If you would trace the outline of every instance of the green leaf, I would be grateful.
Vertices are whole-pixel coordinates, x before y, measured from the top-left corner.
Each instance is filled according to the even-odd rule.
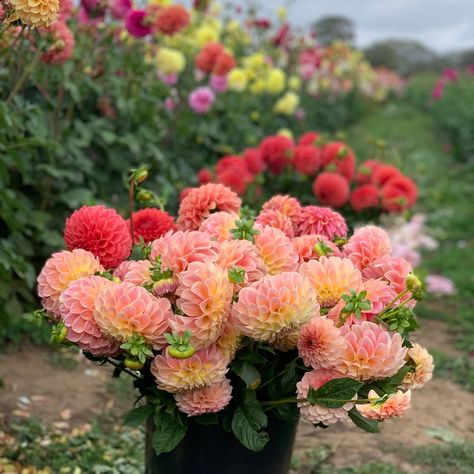
[[[310,388],[307,397],[308,401],[312,404],[318,404],[330,408],[340,408],[357,394],[358,390],[363,386],[363,383],[349,378],[337,378],[328,382],[316,390]]]
[[[368,419],[362,416],[355,406],[348,412],[349,418],[353,421],[355,425],[365,431],[372,433],[376,433],[380,432],[379,422],[375,420]]]
[[[125,416],[124,420],[124,424],[129,426],[136,427],[143,425],[146,421],[150,415],[152,415],[155,409],[154,405],[144,405],[133,409]]]
[[[259,425],[258,420],[251,417],[251,412],[247,411],[245,406],[239,406],[235,411],[232,420],[232,431],[239,441],[248,449],[257,452],[261,451],[269,441],[269,437],[268,433],[262,431],[258,431],[255,427]]]
[[[152,437],[152,445],[155,452],[159,455],[159,454],[172,451],[181,441],[185,436],[187,429],[187,425],[183,422],[183,418],[174,416],[172,414],[162,411],[155,415],[154,420],[155,426],[155,430]]]
[[[232,369],[245,383],[247,387],[254,388],[260,384],[261,378],[259,371],[251,364],[245,361],[241,360],[235,360],[232,364]]]

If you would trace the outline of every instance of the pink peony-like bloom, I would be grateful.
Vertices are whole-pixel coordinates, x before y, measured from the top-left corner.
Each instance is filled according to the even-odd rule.
[[[170,356],[168,350],[163,353],[155,357],[151,365],[151,371],[155,378],[159,389],[172,393],[179,393],[184,391],[202,388],[223,381],[228,370],[227,365],[227,359],[214,345],[210,347],[196,351],[194,355],[185,359],[177,359]]]
[[[178,279],[179,285],[176,291],[177,298],[177,305],[184,315],[174,317],[170,322],[172,329],[179,334],[187,330],[191,330],[193,346],[200,348],[214,343],[221,334],[230,312],[233,293],[233,284],[229,281],[227,271],[214,263],[208,262],[192,262],[185,271],[180,274]]]
[[[248,240],[230,240],[222,243],[220,246],[216,263],[221,267],[227,271],[235,267],[239,267],[245,270],[244,285],[237,285],[237,287],[244,286],[259,280],[266,274],[266,267],[258,252],[257,248]]]
[[[298,262],[299,258],[293,247],[291,240],[280,230],[269,226],[262,227],[258,227],[259,232],[255,237],[255,244],[261,257],[263,260],[269,274],[274,275],[283,272],[293,271],[297,269]]]
[[[311,260],[316,259],[316,260],[323,256],[334,256],[341,257],[342,253],[336,245],[325,236],[316,234],[309,234],[296,237],[292,240],[294,250],[299,255],[300,263]]]
[[[273,210],[278,211],[290,219],[294,223],[298,222],[302,208],[299,202],[296,198],[285,195],[276,195],[262,205],[262,210],[266,210],[270,209]]]
[[[133,5],[131,0],[112,0],[110,7],[110,11],[111,15],[114,19],[121,20],[125,18],[128,13],[132,8]]]
[[[297,235],[316,234],[321,234],[332,240],[336,237],[345,237],[347,234],[347,224],[341,214],[327,207],[310,206],[306,206],[302,208],[297,224]]]
[[[133,265],[135,261],[133,260],[124,260],[119,266],[114,269],[113,274],[113,275],[121,280],[124,280],[125,276],[129,270]]]
[[[41,299],[41,302],[46,311],[56,318],[60,318],[59,303],[59,299],[63,291],[66,290],[70,283],[80,278],[94,275],[95,273],[105,271],[99,261],[91,252],[80,249],[76,249],[72,251],[65,251],[54,253],[46,262],[37,279],[38,287],[38,295]]]
[[[322,308],[330,308],[338,303],[342,296],[350,293],[351,288],[358,291],[362,284],[362,277],[358,269],[347,258],[333,257],[322,257],[318,260],[311,260],[301,264],[299,272],[310,280],[317,294],[318,301]]]
[[[235,223],[239,218],[238,214],[231,212],[217,212],[212,214],[200,224],[199,231],[208,233],[213,238],[220,242],[228,240],[231,238],[230,230],[236,228],[236,224]]]
[[[116,354],[119,350],[119,343],[111,337],[103,334],[100,330],[94,318],[95,301],[99,293],[102,289],[117,284],[107,279],[99,276],[90,276],[81,278],[72,282],[64,292],[60,295],[60,307],[61,319],[67,329],[67,339],[72,342],[76,343],[83,351],[88,352],[95,356],[110,356]]]
[[[125,26],[127,30],[130,34],[136,38],[142,38],[150,34],[152,30],[151,22],[148,13],[144,10],[138,10],[130,9],[127,13],[125,17]]]
[[[41,28],[40,33],[42,37],[48,39],[50,44],[42,55],[41,60],[48,64],[60,65],[64,63],[72,56],[74,48],[74,37],[71,31],[65,22],[61,21],[58,21],[47,28]]]
[[[273,209],[263,209],[257,217],[255,221],[258,224],[262,226],[269,226],[281,230],[287,237],[292,238],[294,237],[294,228],[292,220],[288,216],[277,210]]]
[[[190,390],[175,394],[175,398],[178,409],[189,416],[196,416],[207,413],[215,413],[224,409],[229,403],[232,397],[232,387],[228,379],[224,379],[223,381],[215,383],[211,385],[196,389]]]
[[[134,334],[141,336],[156,350],[163,348],[167,343],[163,335],[168,329],[169,318],[173,317],[170,302],[164,298],[156,298],[143,288],[127,282],[122,283],[104,288],[97,296],[94,313],[94,317],[100,329],[106,334],[122,342],[126,341]]]
[[[341,333],[346,341],[346,347],[341,356],[341,360],[337,367],[337,370],[349,377],[364,381],[389,377],[393,376],[405,363],[405,357],[407,353],[407,349],[403,347],[403,341],[400,333],[393,333],[386,330],[377,324],[372,322],[365,321],[358,324],[354,324],[350,326],[345,325],[340,328]]]
[[[182,230],[193,230],[198,229],[203,221],[212,213],[223,211],[231,213],[240,213],[241,200],[236,193],[221,184],[210,183],[199,187],[192,189],[181,202],[178,215],[177,226]]]
[[[217,255],[216,243],[210,239],[209,234],[198,231],[170,231],[162,237],[156,240],[152,244],[152,249],[150,255],[150,259],[153,263],[160,257],[162,270],[172,270],[175,275],[187,269],[188,265],[193,262],[212,261],[216,261]]]
[[[357,229],[344,247],[344,255],[348,258],[361,270],[362,270],[379,258],[390,255],[391,249],[391,245],[389,236],[382,228],[369,225]]]
[[[366,418],[381,421],[388,418],[399,417],[405,414],[409,409],[411,405],[411,390],[404,392],[399,389],[396,393],[389,395],[385,401],[379,402],[380,397],[375,390],[370,390],[368,395],[369,403],[357,405],[357,410]]]
[[[322,367],[327,369],[335,367],[338,363],[341,355],[345,348],[346,343],[339,330],[331,319],[329,319],[324,316],[315,315],[309,322],[302,327],[299,334],[297,346],[299,354],[306,366],[310,366],[314,368],[318,368]]]
[[[313,424],[322,423],[325,425],[330,425],[346,419],[349,411],[353,408],[354,403],[349,402],[338,408],[328,408],[318,404],[312,405],[308,402],[304,401],[299,401],[298,405],[301,415],[303,421]],[[297,395],[299,399],[305,399],[310,388],[317,389],[321,387],[328,382],[344,376],[334,370],[326,369],[316,369],[309,372],[305,373],[301,381],[297,383]]]
[[[228,82],[228,76],[226,75],[222,76],[213,74],[210,78],[210,85],[213,90],[218,93],[222,93],[226,91],[227,90]]]
[[[195,113],[200,114],[204,114],[208,112],[211,108],[215,100],[215,95],[212,89],[208,87],[199,87],[191,92],[188,98],[188,104]]]
[[[273,342],[278,336],[282,336],[299,328],[320,311],[316,296],[309,280],[295,272],[285,272],[277,275],[265,277],[240,291],[238,301],[233,305],[232,320],[236,326],[245,335],[259,341]]]
[[[453,281],[446,277],[439,275],[431,274],[426,276],[425,280],[426,286],[426,290],[430,293],[438,295],[452,295],[456,294],[456,289]]]
[[[408,349],[407,358],[410,363],[414,364],[415,368],[414,372],[408,372],[404,378],[402,385],[402,389],[419,389],[432,379],[434,367],[433,358],[425,348],[414,342],[413,347]]]

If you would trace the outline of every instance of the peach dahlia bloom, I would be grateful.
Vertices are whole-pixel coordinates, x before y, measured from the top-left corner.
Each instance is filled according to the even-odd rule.
[[[298,405],[301,415],[303,421],[313,424],[322,423],[326,425],[330,425],[347,418],[349,412],[353,407],[355,403],[349,402],[337,409],[329,408],[317,404],[313,405],[305,401],[299,401]],[[305,399],[308,394],[309,388],[317,389],[333,379],[344,377],[335,370],[323,369],[316,369],[309,372],[305,373],[301,381],[297,383],[297,395],[299,399]]]
[[[120,280],[126,281],[135,285],[140,286],[152,282],[150,273],[151,263],[149,260],[140,260],[136,261],[132,260],[133,261],[126,261],[121,263],[114,273],[115,276],[120,275]]]
[[[232,397],[232,387],[228,378],[219,382],[200,388],[181,392],[174,395],[178,409],[189,416],[196,416],[207,413],[215,413],[224,409],[229,403]]]
[[[231,238],[230,230],[236,228],[235,222],[239,219],[238,213],[228,212],[217,212],[212,214],[203,221],[199,227],[199,231],[208,233],[211,237],[220,242],[225,241]]]
[[[373,279],[380,278],[388,282],[395,292],[397,294],[398,294],[406,289],[406,281],[407,277],[412,271],[412,265],[407,261],[401,258],[397,258],[388,256],[385,256],[374,261],[367,267],[363,271],[363,276],[366,278],[371,278]]]
[[[345,348],[346,342],[341,333],[332,320],[322,316],[316,315],[306,324],[301,329],[299,334],[297,346],[299,354],[306,366],[310,366],[314,368],[330,368],[334,367],[339,363],[340,357]]]
[[[294,223],[298,221],[301,210],[301,206],[299,202],[296,198],[285,195],[274,195],[270,200],[263,204],[262,210],[267,210],[271,209],[279,212],[290,219]]]
[[[60,318],[59,303],[59,298],[62,292],[68,287],[70,283],[82,277],[91,276],[98,272],[105,271],[97,258],[91,252],[80,249],[76,249],[71,251],[63,251],[55,253],[47,260],[37,279],[38,287],[38,294],[41,299],[42,304],[46,311],[56,318]]]
[[[177,393],[189,390],[197,389],[223,381],[228,370],[226,357],[214,346],[196,351],[194,355],[185,359],[177,359],[170,356],[167,350],[162,354],[156,356],[151,365],[151,371],[155,378],[159,389],[172,393]]]
[[[180,230],[198,230],[201,224],[211,213],[221,211],[232,213],[239,213],[241,204],[241,200],[235,192],[221,184],[209,183],[208,184],[192,189],[181,202],[178,213],[177,225]]]
[[[419,389],[432,379],[434,367],[433,358],[425,348],[414,342],[413,347],[408,349],[407,357],[408,361],[414,363],[415,367],[414,372],[409,372],[404,378],[402,386],[403,389]]]
[[[293,330],[293,331],[280,335],[276,337],[272,344],[274,348],[275,348],[283,352],[287,352],[296,348],[299,335],[299,330]]]
[[[297,224],[297,235],[316,234],[320,234],[325,236],[331,240],[337,237],[345,237],[347,234],[347,225],[342,215],[328,207],[320,207],[310,205],[302,208]]]
[[[255,221],[258,224],[262,226],[270,226],[277,229],[281,230],[287,237],[292,238],[294,237],[294,228],[292,220],[287,216],[280,211],[273,209],[263,209],[257,217]]]
[[[13,15],[13,19],[19,19],[25,25],[33,27],[49,27],[58,20],[59,14],[59,0],[11,0],[9,2],[12,6],[14,11]]]
[[[269,226],[262,227],[258,226],[259,234],[255,235],[255,245],[260,255],[264,262],[269,274],[274,275],[283,272],[287,272],[296,271],[299,258],[294,249],[291,241],[282,231]]]
[[[337,304],[343,295],[349,294],[351,289],[358,291],[362,284],[362,277],[358,269],[354,266],[352,262],[346,258],[334,257],[322,257],[318,260],[311,260],[301,264],[299,272],[310,280],[317,294],[319,304],[325,308],[329,308]]]
[[[260,341],[272,342],[300,327],[319,311],[316,295],[308,279],[295,272],[285,272],[280,274],[265,277],[240,291],[238,300],[233,306],[232,320],[244,335]]]
[[[395,394],[391,394],[384,402],[376,402],[380,397],[374,390],[370,390],[368,395],[369,403],[357,405],[357,409],[365,418],[377,420],[381,421],[388,418],[399,417],[405,414],[411,406],[411,391],[409,390],[405,392],[398,390]]]
[[[94,317],[100,329],[105,333],[121,342],[127,341],[134,333],[143,337],[154,349],[158,350],[167,345],[163,335],[168,329],[172,312],[170,302],[164,298],[156,298],[145,289],[127,282],[122,283],[104,288],[97,296],[94,313]]]
[[[233,293],[233,284],[229,281],[227,272],[216,264],[211,262],[194,262],[188,265],[188,269],[180,274],[176,294],[178,296],[177,305],[184,315],[173,317],[169,324],[175,332],[181,333],[187,330],[191,331],[193,345],[198,348],[210,345],[221,335],[224,324],[229,316]]]
[[[113,338],[102,333],[99,328],[94,318],[95,303],[97,296],[102,289],[117,284],[107,279],[99,276],[90,276],[81,278],[72,282],[64,292],[60,295],[60,308],[61,318],[67,329],[67,339],[72,342],[76,343],[83,351],[88,352],[95,356],[110,356],[116,354],[119,350],[119,344]]]
[[[162,270],[172,270],[175,275],[185,270],[191,262],[216,261],[217,257],[216,243],[211,240],[209,234],[197,231],[170,231],[162,237],[153,241],[150,259],[154,263],[158,257],[161,259]]]
[[[391,253],[391,244],[388,234],[382,228],[369,225],[357,229],[344,247],[344,253],[361,271],[374,261]]]
[[[393,376],[405,363],[405,357],[407,353],[407,349],[403,347],[403,341],[400,334],[387,331],[382,327],[375,323],[366,321],[350,326],[345,325],[340,328],[341,333],[347,343],[344,350],[341,354],[341,360],[337,366],[337,370],[349,377],[364,381],[385,378]]]
[[[229,362],[234,359],[236,353],[238,349],[243,336],[239,329],[234,326],[234,325],[230,319],[223,325],[222,332],[215,344],[217,348],[224,356]]]
[[[294,250],[298,254],[300,263],[311,260],[318,259],[322,256],[316,249],[316,245],[321,245],[326,248],[327,248],[328,256],[342,256],[341,252],[337,246],[325,236],[318,234],[309,234],[297,237],[292,240]]]

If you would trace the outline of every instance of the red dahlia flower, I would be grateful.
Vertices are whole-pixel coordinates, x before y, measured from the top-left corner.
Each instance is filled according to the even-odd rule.
[[[203,47],[198,54],[195,59],[195,64],[196,68],[205,73],[211,73],[216,63],[217,59],[220,54],[224,53],[224,49],[222,45],[218,43],[209,43]]]
[[[293,160],[293,164],[296,170],[302,174],[313,176],[317,173],[321,165],[321,150],[313,146],[309,145],[303,146],[302,145],[294,147]]]
[[[134,242],[136,243],[140,241],[140,236],[146,244],[160,237],[170,230],[175,229],[174,222],[174,218],[164,211],[153,208],[146,208],[132,214],[132,216],[134,227]],[[130,220],[127,223],[130,229]]]
[[[383,186],[381,191],[382,197],[382,207],[386,210],[392,212],[401,212],[411,207],[416,203],[418,192],[416,184],[410,178],[400,175],[402,176],[395,177],[391,179]]]
[[[243,153],[242,158],[246,163],[249,170],[254,176],[261,173],[266,169],[265,163],[262,156],[261,150],[258,148],[247,148]]]
[[[308,132],[307,132],[300,136],[298,143],[300,145],[316,145],[316,143],[320,138],[320,134],[316,132],[310,132],[312,131]]]
[[[260,149],[264,161],[267,165],[270,171],[275,174],[281,174],[282,172],[291,161],[293,142],[290,138],[282,135],[275,135],[265,138],[260,145]]]
[[[341,207],[349,201],[350,193],[349,183],[345,177],[337,173],[328,172],[324,172],[317,176],[313,184],[313,193],[321,204],[327,205],[336,208]]]
[[[395,177],[398,177],[402,175],[401,171],[395,166],[391,165],[379,165],[373,172],[371,178],[371,183],[377,186],[381,187],[390,180]]]
[[[356,212],[360,212],[367,209],[377,207],[379,203],[379,191],[374,185],[368,184],[364,184],[354,189],[351,195],[350,202],[351,206]]]
[[[356,180],[358,184],[364,184],[370,182],[373,172],[377,169],[383,165],[378,161],[369,159],[364,162],[358,167],[356,175]]]
[[[187,27],[190,21],[190,17],[188,11],[181,5],[172,5],[170,6],[159,10],[158,15],[154,24],[154,29],[166,35],[172,35],[182,30]]]

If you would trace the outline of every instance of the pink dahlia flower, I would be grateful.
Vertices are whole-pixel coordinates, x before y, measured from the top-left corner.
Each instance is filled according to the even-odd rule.
[[[336,237],[345,237],[347,234],[347,225],[341,214],[327,207],[310,206],[306,206],[302,208],[297,225],[297,235],[316,234],[323,235],[332,241]]]
[[[294,237],[294,228],[292,220],[288,216],[284,214],[280,211],[273,209],[263,209],[257,217],[255,221],[258,224],[262,226],[269,226],[281,230],[287,237],[292,238]]]
[[[346,341],[346,347],[344,351],[341,355],[341,360],[337,367],[337,370],[349,377],[364,381],[389,377],[393,376],[405,363],[405,357],[407,353],[407,349],[402,346],[403,341],[400,333],[392,333],[375,323],[365,321],[358,324],[354,324],[350,326],[345,325],[340,328],[342,334]]]
[[[299,258],[293,247],[291,240],[280,230],[269,226],[262,227],[258,227],[259,232],[255,237],[255,245],[266,266],[268,273],[273,275],[283,272],[296,271]]]
[[[165,235],[152,243],[152,248],[150,256],[150,261],[155,262],[157,258],[161,259],[162,270],[172,270],[174,274],[178,274],[186,269],[191,262],[216,261],[217,255],[216,243],[210,239],[209,234],[198,231],[179,231],[175,232],[171,231]]]
[[[204,114],[208,112],[211,108],[215,100],[215,95],[212,89],[208,87],[200,87],[191,92],[188,99],[188,103],[192,110],[198,114]]]
[[[220,242],[228,240],[231,238],[230,230],[236,228],[236,224],[235,223],[239,218],[238,214],[229,212],[217,212],[212,214],[204,220],[199,228],[200,232],[206,232],[213,238]]]
[[[312,405],[308,402],[301,400],[298,404],[303,421],[313,424],[322,423],[325,425],[330,425],[346,419],[349,411],[353,408],[354,403],[350,402],[345,404],[341,407],[336,409],[328,408],[318,404]],[[309,389],[312,388],[316,390],[330,381],[344,376],[334,370],[322,369],[315,369],[305,374],[300,382],[297,383],[297,393],[298,399],[306,399]]]
[[[281,213],[289,218],[292,222],[296,223],[299,219],[300,214],[302,208],[299,202],[296,198],[285,195],[274,195],[270,200],[263,204],[262,210],[270,209],[281,212]]]
[[[293,246],[294,249],[299,256],[300,263],[315,259],[317,260],[323,256],[334,256],[341,257],[342,254],[337,245],[336,245],[325,236],[316,234],[310,234],[297,237],[292,240]]]
[[[59,298],[63,291],[68,287],[70,283],[80,278],[93,275],[97,272],[101,272],[105,270],[100,264],[99,260],[90,252],[80,249],[76,249],[72,251],[64,251],[53,254],[46,262],[37,279],[38,287],[38,295],[41,299],[42,304],[46,311],[56,318],[60,318],[59,303]]]
[[[419,389],[432,379],[434,367],[433,358],[425,348],[414,342],[413,347],[408,349],[407,357],[409,362],[414,364],[415,368],[414,372],[408,372],[403,381],[402,388],[405,389]]]
[[[121,280],[124,280],[125,276],[129,270],[133,265],[135,261],[131,260],[124,260],[119,266],[114,269],[113,274],[113,275]]]
[[[99,292],[106,287],[115,285],[117,284],[105,278],[97,276],[90,276],[73,281],[64,292],[60,295],[60,308],[61,318],[67,329],[67,339],[72,342],[76,343],[83,351],[88,352],[95,356],[110,356],[116,354],[119,350],[119,344],[111,337],[103,334],[100,330],[94,318],[95,301]]]
[[[71,31],[65,22],[61,21],[58,21],[47,28],[41,28],[40,30],[41,36],[47,38],[51,44],[41,56],[41,60],[46,63],[51,64],[60,65],[64,63],[72,56],[74,49],[74,37]]]
[[[344,254],[361,270],[362,270],[376,260],[391,254],[391,245],[389,236],[382,228],[368,225],[357,229],[344,247]]]
[[[183,230],[193,230],[198,229],[203,221],[213,213],[220,211],[238,214],[240,211],[241,201],[237,194],[228,188],[220,184],[211,183],[192,189],[186,197],[181,201],[177,223],[178,227]]]
[[[111,16],[115,19],[120,20],[124,19],[132,8],[133,4],[131,0],[112,0],[112,3],[110,5],[110,10]]]
[[[181,273],[178,279],[179,285],[176,291],[177,298],[177,305],[184,315],[175,317],[169,322],[175,332],[182,333],[187,330],[191,330],[193,346],[199,348],[213,344],[222,333],[223,327],[229,315],[233,296],[233,284],[229,281],[227,272],[216,264],[209,262],[194,262],[189,265],[187,270]]]
[[[97,296],[94,314],[95,320],[102,331],[121,342],[125,342],[134,334],[141,336],[156,350],[163,348],[167,343],[163,335],[169,329],[169,320],[172,315],[170,302],[164,298],[156,298],[145,289],[127,282],[122,283],[104,288]]]
[[[314,368],[324,368],[329,369],[335,367],[338,363],[345,348],[346,343],[339,330],[335,325],[333,321],[323,316],[316,315],[306,324],[301,329],[299,336],[297,345],[299,354],[306,366],[310,366]]]
[[[233,306],[232,320],[236,326],[245,335],[259,341],[273,342],[278,336],[282,336],[300,327],[319,312],[319,306],[316,299],[316,295],[309,281],[301,275],[295,272],[285,272],[277,275],[265,277],[240,291],[238,300]]]
[[[159,389],[172,393],[179,393],[188,390],[199,389],[223,381],[228,370],[226,357],[214,346],[196,351],[194,355],[185,359],[177,359],[170,356],[167,350],[162,354],[156,356],[151,365],[151,371],[155,378]]]
[[[426,286],[426,290],[430,293],[437,295],[452,295],[456,294],[456,289],[453,281],[446,277],[439,275],[431,274],[426,276],[425,280]]]
[[[226,91],[228,86],[228,76],[226,75],[218,75],[212,74],[210,80],[210,85],[213,90],[218,93],[222,93]]]
[[[152,29],[151,21],[148,14],[145,10],[139,10],[129,9],[125,17],[125,26],[127,30],[130,34],[136,38],[143,38],[151,33]]]
[[[181,392],[175,394],[175,398],[178,409],[189,416],[196,416],[207,413],[215,413],[224,409],[229,403],[232,397],[232,387],[228,378],[219,382],[200,388]]]
[[[379,402],[380,397],[375,390],[370,390],[368,395],[369,403],[357,405],[357,409],[365,418],[377,420],[381,421],[388,418],[399,417],[405,414],[409,409],[411,405],[411,391],[409,390],[405,392],[398,390],[395,394],[391,394],[385,401]]]
[[[337,257],[322,257],[318,260],[311,260],[300,265],[300,273],[308,278],[316,291],[319,304],[325,308],[330,308],[338,303],[342,296],[350,293],[351,288],[358,291],[362,284],[362,276],[349,259]]]

